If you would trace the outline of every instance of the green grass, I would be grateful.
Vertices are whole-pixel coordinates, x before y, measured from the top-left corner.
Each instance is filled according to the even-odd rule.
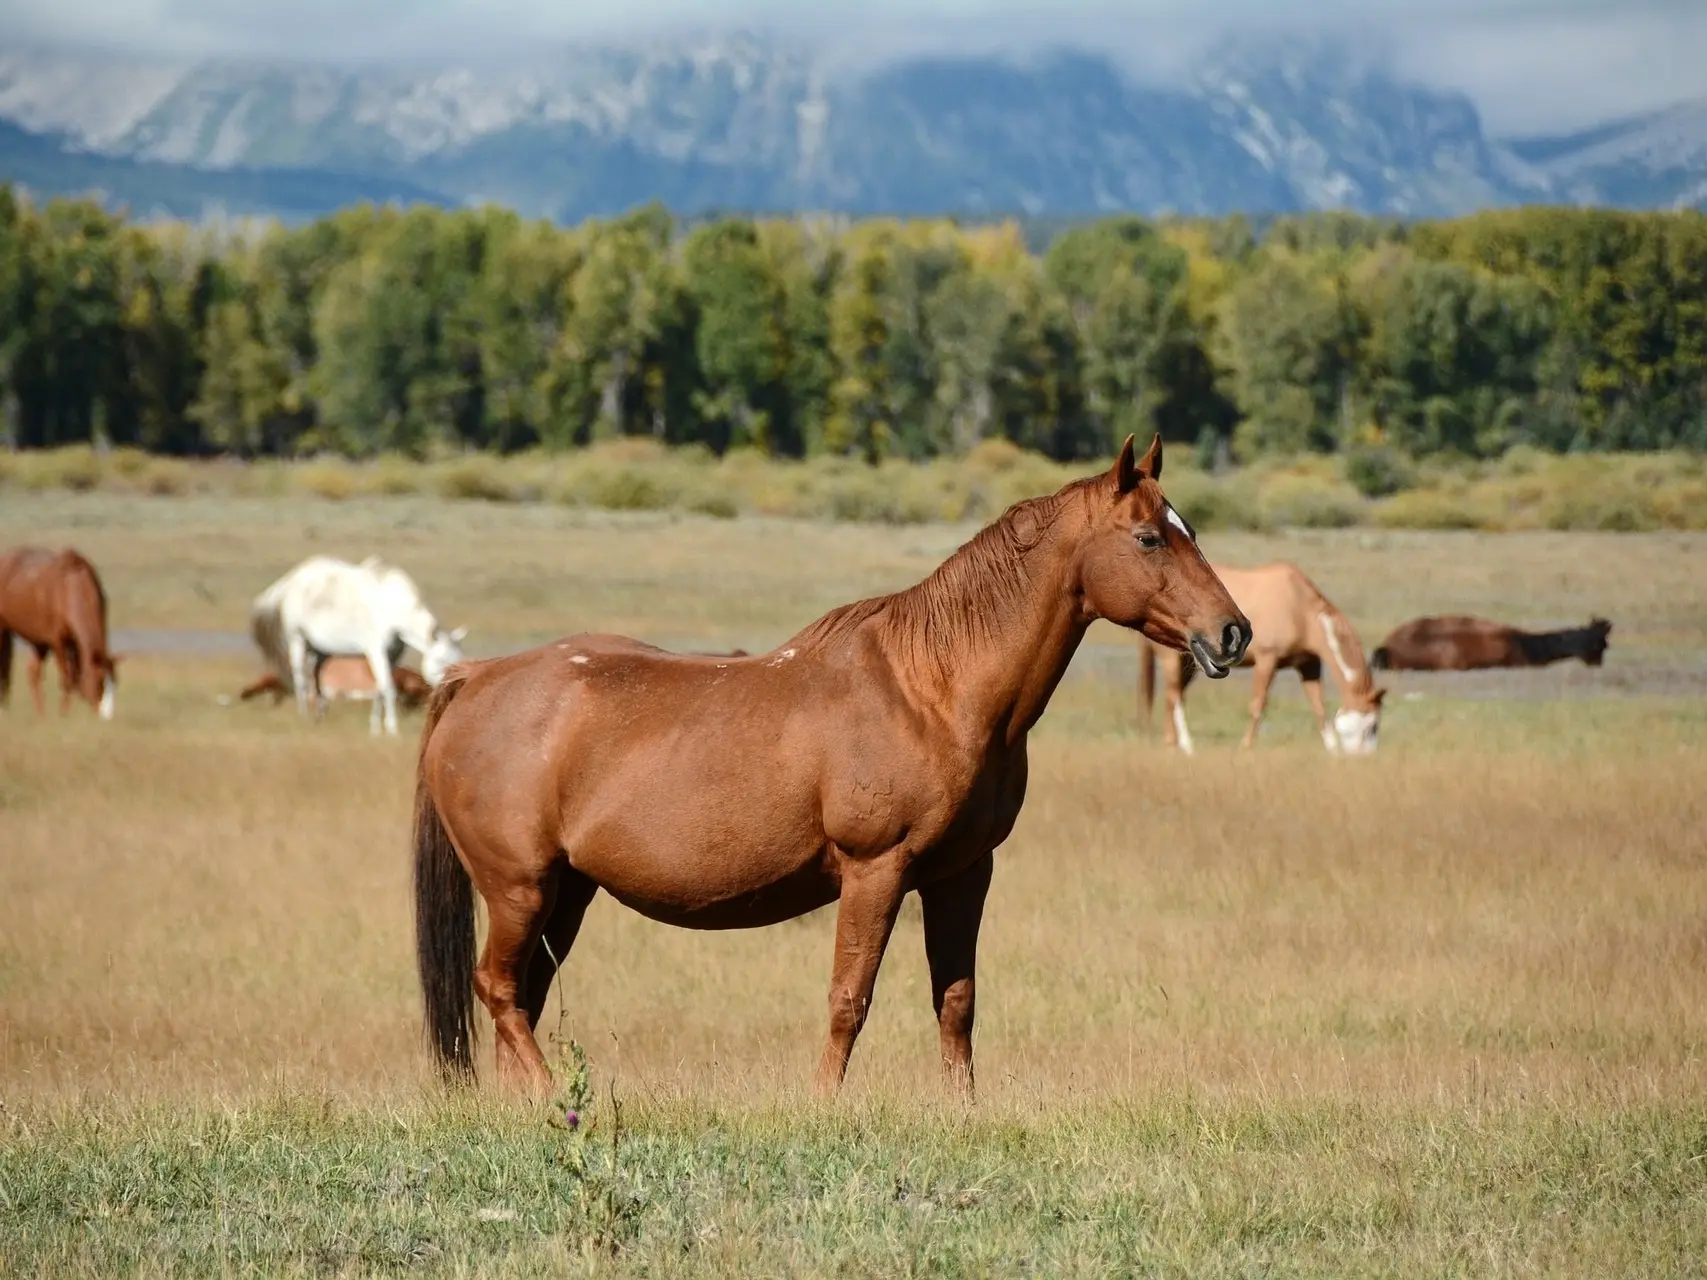
[[[628,1100],[618,1128],[607,1097],[577,1132],[549,1125],[545,1108],[420,1102],[374,1105],[298,1095],[222,1107],[59,1108],[11,1118],[14,1134],[0,1150],[0,1266],[53,1274],[368,1274],[397,1271],[506,1276],[612,1272],[652,1275],[1550,1274],[1694,1275],[1707,1251],[1707,1109],[1635,1106],[1588,1113],[1542,1100],[1489,1102],[1466,1080],[1463,1096],[1401,1108],[1290,1098],[1282,1082],[1266,1102],[1157,1097],[1129,1106],[1044,1106],[1036,1114],[964,1115],[948,1105],[864,1104],[833,1112]]]

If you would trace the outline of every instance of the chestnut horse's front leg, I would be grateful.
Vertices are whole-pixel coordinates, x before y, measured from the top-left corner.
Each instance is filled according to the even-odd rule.
[[[925,944],[931,979],[933,1005],[938,1019],[942,1066],[946,1082],[970,1099],[974,1086],[972,1040],[975,1011],[976,948],[984,905],[993,870],[993,853],[987,853],[956,874],[920,889]]]
[[[844,859],[830,994],[830,1027],[815,1083],[821,1096],[835,1094],[843,1081],[852,1049],[868,1013],[878,970],[905,891],[900,849],[895,849],[869,860]]]

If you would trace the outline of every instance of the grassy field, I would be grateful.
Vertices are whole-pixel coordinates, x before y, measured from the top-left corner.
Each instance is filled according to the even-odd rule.
[[[833,603],[914,581],[971,532],[967,523],[898,527],[588,511],[547,504],[48,492],[0,495],[0,541],[75,542],[103,569],[117,627],[133,636],[115,721],[36,719],[22,698],[0,720],[0,1274],[439,1272],[453,1274],[1694,1274],[1707,1250],[1707,538],[1694,534],[1224,533],[1205,540],[1214,559],[1295,559],[1347,610],[1369,646],[1404,616],[1462,608],[1535,624],[1615,619],[1606,668],[1398,679],[1376,758],[1333,762],[1316,746],[1295,680],[1280,681],[1259,750],[1237,753],[1248,679],[1192,687],[1196,759],[1167,754],[1134,720],[1131,639],[1097,631],[1035,735],[1029,803],[999,860],[980,953],[979,1104],[968,1112],[940,1095],[917,906],[903,912],[842,1100],[823,1107],[806,1090],[823,1036],[832,913],[750,933],[689,934],[596,902],[546,1021],[586,1048],[592,1103],[573,1132],[550,1107],[440,1096],[425,1073],[412,970],[405,850],[415,740],[371,741],[363,708],[340,707],[317,729],[284,708],[216,704],[255,668],[242,654],[186,657],[187,634],[242,632],[248,598],[307,551],[391,555],[411,569],[438,612],[487,653],[579,629],[615,629],[678,645],[768,647]]]

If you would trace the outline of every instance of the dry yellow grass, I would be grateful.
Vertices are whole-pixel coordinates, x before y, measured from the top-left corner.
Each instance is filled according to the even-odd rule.
[[[1707,794],[1700,786],[1699,722],[1656,731],[1646,700],[1578,711],[1576,741],[1561,752],[1478,745],[1476,721],[1505,714],[1493,703],[1456,725],[1454,750],[1392,742],[1373,761],[1331,763],[1299,733],[1244,758],[1227,749],[1186,762],[1104,721],[1102,684],[1086,678],[1063,691],[1062,729],[1039,732],[1028,808],[998,864],[981,959],[980,1061],[987,1098],[1113,1097],[1183,1087],[1410,1099],[1474,1089],[1523,1095],[1682,1098],[1698,1092],[1707,1037]],[[233,664],[192,675],[183,661],[144,658],[128,676],[121,718],[103,729],[88,717],[37,725],[11,712],[0,750],[0,1081],[10,1093],[72,1088],[252,1090],[282,1081],[361,1089],[416,1080],[421,1064],[411,967],[406,848],[413,740],[370,741],[360,708],[315,731],[285,708],[209,706],[212,677],[241,673]],[[832,912],[763,931],[706,935],[657,926],[601,899],[574,953],[564,994],[572,1026],[600,1064],[649,1089],[791,1095],[805,1079],[821,1038]],[[855,1090],[912,1091],[934,1080],[934,1042],[916,910],[899,927],[851,1076]]]
[[[879,1182],[893,1161],[934,1161],[1007,1207],[1002,1249],[955,1244],[948,1270],[1011,1271],[1022,1241],[1054,1240],[1033,1263],[1066,1274],[1134,1268],[1323,1270],[1364,1262],[1389,1271],[1514,1270],[1653,1273],[1685,1267],[1707,1202],[1707,791],[1702,785],[1707,719],[1691,662],[1707,624],[1701,543],[1680,537],[1323,534],[1279,540],[1216,536],[1210,555],[1239,563],[1281,554],[1305,564],[1369,632],[1410,613],[1458,606],[1547,619],[1607,611],[1619,622],[1605,672],[1524,673],[1476,694],[1554,687],[1571,698],[1462,697],[1450,681],[1394,705],[1377,758],[1332,762],[1313,744],[1294,684],[1283,685],[1257,752],[1234,752],[1246,685],[1193,686],[1193,725],[1206,749],[1188,762],[1133,730],[1131,649],[1086,651],[1034,737],[1031,795],[998,865],[981,948],[978,1059],[984,1129],[966,1129],[935,1099],[935,1042],[916,906],[903,912],[850,1073],[846,1132],[803,1103],[824,1026],[832,911],[758,932],[699,935],[650,923],[601,898],[560,984],[569,1029],[637,1112],[635,1140],[666,1186],[709,1134],[731,1134],[757,1164],[872,1149]],[[247,1172],[210,1173],[171,1133],[258,1153],[281,1131],[303,1151],[384,1148],[396,1123],[430,1150],[474,1150],[488,1131],[487,1171],[538,1154],[506,1112],[432,1129],[412,967],[406,846],[417,716],[394,742],[367,738],[365,708],[343,707],[316,729],[285,708],[214,704],[251,671],[247,661],[140,655],[125,666],[117,721],[36,719],[21,699],[0,716],[0,1092],[31,1167],[176,1168],[240,1189]],[[410,565],[444,615],[501,644],[568,629],[609,628],[703,643],[772,643],[833,602],[916,578],[966,531],[603,518],[512,508],[350,504],[308,534],[287,506],[76,498],[0,508],[0,539],[76,540],[107,574],[117,625],[240,628],[246,598],[307,550],[382,551]],[[625,1253],[659,1270],[837,1272],[918,1267],[934,1235],[860,1236],[893,1205],[793,1230],[787,1207],[854,1183],[766,1191],[748,1219],[738,1190],[720,1191],[726,1248],[696,1225],[681,1252],[653,1210],[640,1211]],[[0,1154],[0,1190],[34,1232],[0,1245],[48,1270],[112,1268],[174,1219],[158,1208],[79,1245],[76,1224],[109,1203],[68,1172],[21,1194],[27,1171]],[[181,1246],[197,1266],[317,1271],[390,1266],[391,1253],[312,1253],[341,1232],[302,1210],[273,1254],[211,1218]],[[371,1205],[319,1165],[268,1173],[302,1203]],[[1683,697],[1643,693],[1643,671],[1670,662]],[[344,1114],[269,1110],[279,1094],[357,1108]],[[457,1227],[462,1268],[488,1248],[480,1229]],[[582,1266],[552,1242],[529,1266]],[[1561,1178],[1577,1218],[1552,1219]]]

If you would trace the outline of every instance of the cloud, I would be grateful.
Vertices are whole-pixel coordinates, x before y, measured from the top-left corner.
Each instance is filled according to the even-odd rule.
[[[620,39],[678,29],[769,28],[813,42],[832,55],[868,61],[923,51],[1022,51],[1052,44],[1077,44],[1108,51],[1145,75],[1167,76],[1206,41],[1225,31],[1272,27],[1373,30],[1391,36],[1405,70],[1426,82],[1462,89],[1476,99],[1496,132],[1562,130],[1702,93],[1701,66],[1707,65],[1707,6],[1700,0],[1289,0],[900,0],[630,0],[608,7],[548,0],[294,0],[288,5],[251,0],[0,0],[0,42],[80,46],[175,57],[224,56],[351,60],[466,60],[534,54],[555,45]]]

